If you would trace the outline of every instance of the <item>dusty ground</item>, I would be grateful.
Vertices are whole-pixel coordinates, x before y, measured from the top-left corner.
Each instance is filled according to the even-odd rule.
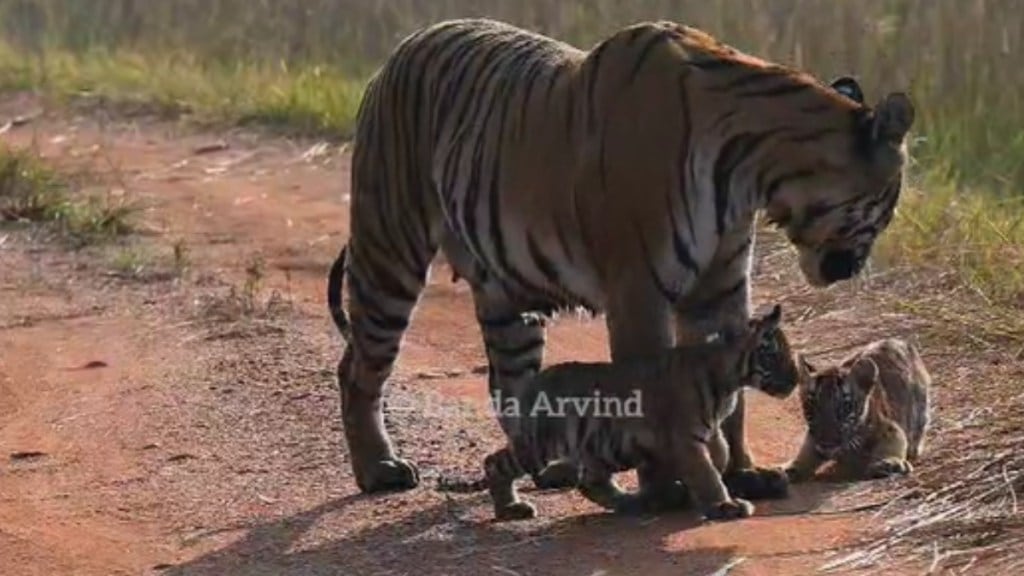
[[[111,187],[144,204],[143,232],[130,241],[148,257],[137,274],[116,269],[118,246],[72,251],[25,230],[0,230],[0,570],[8,574],[166,574],[170,575],[295,574],[611,575],[616,574],[808,574],[851,546],[877,521],[869,514],[807,514],[868,502],[905,481],[850,485],[820,482],[798,487],[790,501],[761,504],[756,517],[742,522],[700,525],[687,513],[640,520],[609,517],[573,493],[533,494],[543,518],[516,526],[491,524],[485,495],[444,496],[433,488],[438,475],[475,473],[484,454],[501,442],[496,424],[482,413],[443,419],[397,408],[388,416],[399,449],[420,464],[425,482],[409,493],[363,497],[355,489],[342,442],[333,369],[343,347],[326,314],[323,291],[327,266],[347,236],[348,156],[341,150],[241,133],[204,134],[153,121],[108,123],[48,114],[1,136],[8,146],[36,146],[43,155],[66,167],[88,166]],[[485,397],[485,378],[470,372],[484,360],[465,284],[453,284],[439,263],[406,341],[389,397],[393,404],[478,402]],[[885,333],[910,333],[914,319],[877,310],[864,282],[818,291],[805,287],[785,248],[770,238],[760,244],[756,302],[783,301],[797,344],[825,360]],[[749,436],[758,459],[776,465],[792,456],[803,432],[794,398],[780,403],[758,395],[753,401]],[[550,330],[548,360],[606,357],[603,321],[562,318]],[[181,275],[166,272],[174,244],[187,248],[187,270]],[[32,100],[7,102],[3,115],[26,111]],[[196,148],[223,138],[230,147],[198,154]],[[946,351],[925,349],[929,362],[948,362]],[[253,303],[252,313],[231,309]]]

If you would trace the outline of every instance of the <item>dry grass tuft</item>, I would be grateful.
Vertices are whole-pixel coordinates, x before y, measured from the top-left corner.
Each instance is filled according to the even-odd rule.
[[[984,418],[965,424],[969,427],[981,427],[984,431],[962,445],[946,441],[939,450],[927,455],[931,464],[915,473],[917,486],[880,513],[887,516],[883,533],[860,549],[828,564],[826,570],[887,566],[912,561],[923,561],[931,564],[931,571],[956,569],[963,571],[980,561],[989,569],[1000,569],[1011,575],[1024,566],[1024,515],[1020,514],[1024,494],[1024,394],[1018,394],[1000,403],[1001,407]]]
[[[282,330],[274,325],[274,321],[292,312],[294,308],[291,299],[274,290],[264,297],[263,283],[264,277],[264,262],[259,255],[252,257],[247,264],[245,271],[246,277],[241,286],[228,285],[226,293],[204,296],[199,299],[197,315],[201,321],[217,324],[227,324],[228,328],[219,330],[209,336],[210,339],[230,338]]]

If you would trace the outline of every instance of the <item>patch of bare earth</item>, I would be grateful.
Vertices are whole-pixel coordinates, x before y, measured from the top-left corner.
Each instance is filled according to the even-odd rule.
[[[487,495],[446,495],[433,489],[440,474],[476,474],[484,455],[502,442],[497,426],[479,407],[486,396],[485,377],[473,371],[484,359],[466,285],[449,283],[450,274],[440,262],[418,310],[388,392],[390,429],[401,453],[419,463],[425,480],[419,489],[404,493],[362,497],[356,490],[341,437],[334,368],[343,346],[325,312],[323,292],[326,269],[347,235],[348,155],[336,147],[277,139],[241,132],[201,133],[154,121],[108,124],[89,118],[46,114],[1,136],[7,146],[32,146],[56,165],[92,169],[144,206],[142,233],[129,241],[153,254],[169,254],[175,244],[188,250],[183,273],[147,279],[112,273],[103,248],[69,252],[24,230],[0,231],[0,539],[3,574],[450,574],[455,575],[648,574],[808,574],[852,551],[884,521],[870,512],[828,513],[906,492],[916,480],[847,484],[823,481],[798,486],[787,501],[760,504],[756,517],[741,522],[700,524],[691,513],[630,520],[605,514],[572,492],[526,493],[540,506],[540,519],[513,525],[491,523]],[[838,358],[854,347],[886,334],[917,334],[926,323],[916,316],[892,312],[890,279],[883,277],[824,290],[807,289],[784,245],[768,234],[759,245],[755,299],[761,304],[782,301],[796,343],[822,360]],[[1012,378],[1021,367],[995,347],[972,355],[968,363],[955,343],[927,336],[921,346],[935,375],[936,433],[929,441],[936,458],[956,449],[942,432],[956,427],[963,400],[954,382]],[[796,452],[803,430],[795,398],[779,402],[756,396],[748,434],[761,463],[780,464]],[[607,357],[603,321],[561,317],[549,331],[548,361]],[[0,105],[4,114],[24,113],[33,100]],[[454,417],[425,412],[423,407],[467,408]],[[920,561],[905,566],[905,573],[917,573]]]

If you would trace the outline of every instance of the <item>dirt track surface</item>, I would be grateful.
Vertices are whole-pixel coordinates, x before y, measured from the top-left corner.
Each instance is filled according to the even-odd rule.
[[[517,525],[491,523],[486,494],[445,496],[434,489],[438,474],[476,474],[484,455],[501,442],[497,425],[483,412],[445,419],[397,408],[387,417],[400,452],[419,463],[425,481],[412,492],[366,497],[355,490],[342,440],[333,370],[343,347],[326,314],[323,291],[327,267],[348,234],[348,156],[341,150],[242,133],[202,134],[151,121],[102,125],[95,120],[47,115],[1,136],[10,146],[35,146],[49,159],[68,168],[87,167],[147,206],[137,241],[157,254],[169,254],[175,241],[188,247],[188,272],[181,278],[127,278],[113,273],[101,250],[70,251],[25,232],[0,232],[0,573],[8,576],[35,574],[126,574],[207,575],[254,574],[650,575],[711,574],[731,564],[730,575],[811,574],[873,522],[870,513],[813,515],[803,513],[870,502],[872,486],[819,483],[798,486],[788,501],[759,504],[756,517],[741,522],[701,524],[689,513],[637,520],[611,517],[571,492],[525,493],[538,504],[542,518]],[[484,358],[466,284],[451,284],[448,269],[438,263],[409,333],[387,398],[395,407],[483,401],[486,377],[471,372]],[[868,339],[855,286],[817,292],[805,286],[783,246],[767,238],[760,246],[755,302],[783,301],[796,343],[831,358]],[[794,397],[782,403],[758,395],[752,401],[749,434],[755,455],[762,464],[779,464],[794,455],[803,432]],[[603,320],[562,317],[550,328],[547,361],[606,358],[607,348]],[[215,310],[245,283],[245,269],[258,256],[263,259],[254,318],[218,317]],[[223,138],[228,148],[199,154],[196,148]],[[281,296],[267,311],[266,302],[275,289]],[[909,324],[896,317],[891,324],[908,330]]]

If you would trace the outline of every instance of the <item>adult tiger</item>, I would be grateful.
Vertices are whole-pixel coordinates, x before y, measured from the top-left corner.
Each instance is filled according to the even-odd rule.
[[[750,310],[749,274],[756,210],[763,209],[799,250],[801,271],[812,286],[823,286],[857,275],[877,235],[889,224],[899,195],[905,155],[903,140],[913,121],[913,105],[903,93],[891,93],[873,108],[864,104],[859,85],[849,77],[825,86],[809,75],[745,55],[696,29],[668,22],[636,24],[613,35],[588,52],[503,23],[477,18],[438,23],[406,37],[367,86],[358,114],[351,173],[351,238],[332,268],[327,292],[331,313],[349,344],[338,366],[344,428],[357,484],[365,492],[412,488],[419,482],[415,465],[395,455],[383,422],[380,396],[439,246],[455,272],[470,283],[489,362],[491,391],[509,397],[542,366],[544,326],[527,313],[578,307],[605,313],[613,360],[638,357],[726,326],[747,323]],[[723,428],[731,450],[726,484],[749,499],[785,491],[782,471],[755,468],[745,442],[742,395],[736,411]],[[343,275],[348,279],[350,324],[340,304]],[[656,471],[641,476],[642,486],[659,481]]]

